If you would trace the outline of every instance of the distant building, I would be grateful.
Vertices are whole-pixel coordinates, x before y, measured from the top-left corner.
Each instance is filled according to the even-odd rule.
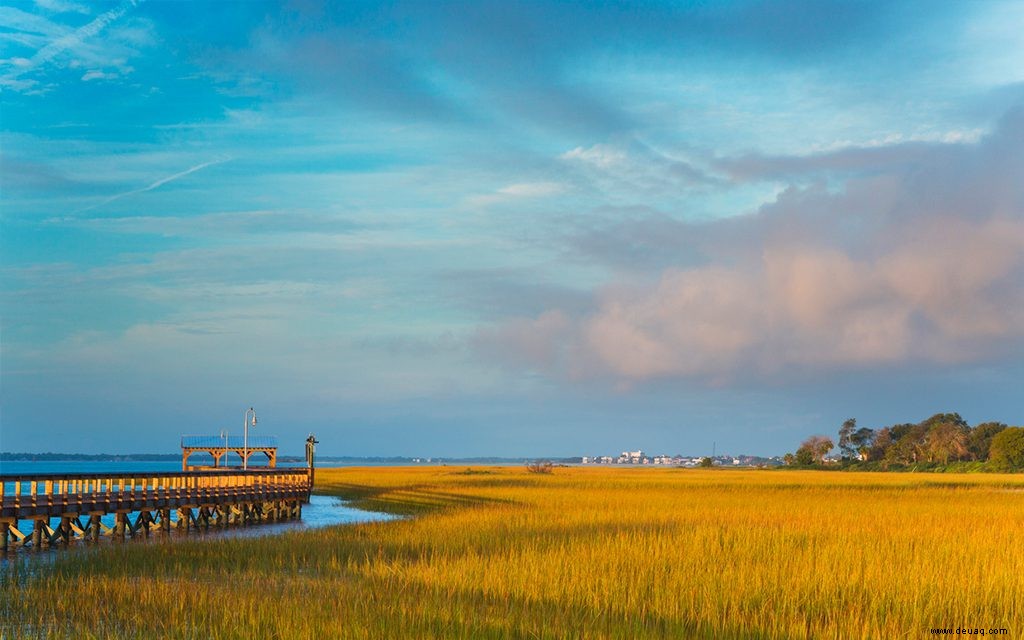
[[[617,457],[592,455],[580,457],[582,464],[612,464],[673,466],[686,467],[699,467],[705,456],[689,456],[660,454],[651,456],[646,454],[641,450],[634,451],[623,451]],[[784,463],[780,456],[766,457],[747,455],[720,455],[712,458],[712,466],[753,467],[764,467],[779,466]],[[826,463],[831,463],[831,459],[826,459]]]
[[[621,453],[618,459],[618,463],[623,464],[642,464],[644,459],[644,454],[642,450],[638,450],[636,451],[625,451]]]

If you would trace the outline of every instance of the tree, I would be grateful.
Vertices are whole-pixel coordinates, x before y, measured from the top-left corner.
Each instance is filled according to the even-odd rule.
[[[785,465],[789,466],[793,466],[796,462],[796,458],[793,453],[786,453],[783,457],[783,461]]]
[[[839,430],[838,435],[839,448],[843,459],[853,459],[857,454],[856,445],[852,442],[852,438],[856,431],[857,427],[855,418],[848,418],[842,425]]]
[[[819,435],[815,435],[806,439],[796,453],[796,458],[798,463],[803,464],[822,463],[826,454],[834,448],[834,443],[830,438]]]
[[[967,439],[967,430],[962,425],[952,421],[934,422],[928,430],[925,440],[929,461],[948,464],[950,458],[959,459],[968,456]]]
[[[802,445],[796,452],[794,459],[797,465],[804,466],[808,466],[814,463],[814,455],[810,448]]]
[[[875,461],[883,460],[886,456],[889,448],[893,442],[891,427],[883,427],[875,436],[870,448],[868,455],[868,461]]]
[[[876,435],[873,429],[862,427],[853,433],[850,437],[851,444],[855,447],[859,459],[863,460],[867,460],[874,443]]]
[[[999,422],[987,422],[978,425],[971,430],[967,437],[967,447],[970,455],[973,459],[984,461],[989,459],[989,453],[992,440],[998,433],[1007,428],[1007,425]]]
[[[993,437],[990,449],[989,463],[993,469],[1001,471],[1011,471],[1024,468],[1024,427],[1007,427]]]
[[[1011,469],[1024,467],[1024,457],[1018,457],[1017,441],[1018,435],[1002,435],[1006,430],[1017,434],[1022,427],[1011,427],[999,422],[986,422],[972,428],[960,414],[955,413],[937,413],[918,423],[901,423],[883,427],[877,430],[857,426],[855,417],[842,422],[838,435],[839,449],[844,460],[858,459],[878,463],[880,468],[887,469],[892,466],[917,465],[921,463],[946,464],[960,460],[989,460],[992,468]],[[832,447],[832,441],[822,436],[813,436],[803,442],[794,454],[787,457],[787,464],[809,465],[823,462],[825,456]]]
[[[965,430],[970,428],[968,424],[959,414],[954,412],[955,413],[942,413],[936,414],[921,422],[920,424],[927,428],[940,423],[951,423]]]
[[[926,446],[925,437],[927,433],[927,427],[922,424],[904,424],[896,425],[890,428],[890,436],[894,441],[885,451],[884,459],[887,463],[906,464],[912,464],[920,462],[926,457]]]
[[[816,437],[812,437],[813,443],[813,451],[815,455],[816,462],[820,463],[823,462],[824,458],[835,446],[831,439],[823,436],[818,436]]]
[[[711,457],[705,456],[700,460],[700,466],[707,468],[713,467],[714,461]]]

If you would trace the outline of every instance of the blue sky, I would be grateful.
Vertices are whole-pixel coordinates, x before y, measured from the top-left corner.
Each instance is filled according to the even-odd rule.
[[[245,407],[256,406],[262,432],[276,434],[296,452],[308,431],[318,432],[324,453],[358,455],[575,455],[637,448],[666,453],[784,453],[812,433],[833,433],[848,416],[875,427],[957,410],[970,421],[1022,422],[1024,313],[1024,6],[1016,2],[420,3],[86,2],[42,0],[0,7],[0,79],[2,163],[2,451],[174,451],[179,434],[237,431]]]

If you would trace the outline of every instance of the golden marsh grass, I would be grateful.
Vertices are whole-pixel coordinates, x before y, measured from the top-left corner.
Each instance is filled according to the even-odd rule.
[[[820,638],[926,637],[932,627],[1007,628],[1012,638],[1024,633],[1024,476],[661,469],[559,468],[551,475],[531,474],[520,468],[328,468],[317,472],[318,490],[355,500],[357,505],[413,515],[402,520],[291,533],[269,538],[176,541],[168,545],[112,545],[88,554],[66,553],[34,577],[9,578],[0,588],[5,618],[21,625],[7,630],[50,629],[83,637],[131,637],[135,632],[180,637],[267,638],[626,638],[651,637]]]

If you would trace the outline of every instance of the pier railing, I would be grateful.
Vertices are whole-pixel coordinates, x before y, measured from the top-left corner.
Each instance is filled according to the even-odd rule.
[[[307,498],[310,490],[310,476],[308,468],[282,469],[242,472],[189,472],[88,474],[0,475],[0,498],[3,506],[0,516],[28,519],[35,515],[58,516],[78,508],[81,512],[131,510],[164,506],[177,507],[184,503],[213,504],[227,500],[250,501],[292,498]]]

